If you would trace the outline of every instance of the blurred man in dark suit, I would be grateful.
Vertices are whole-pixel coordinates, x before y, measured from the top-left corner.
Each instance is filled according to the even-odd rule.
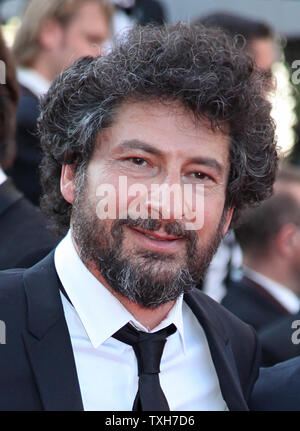
[[[299,391],[300,385],[300,356],[283,362],[269,368],[261,368],[258,380],[256,381],[250,402],[250,409],[256,411],[300,411]]]
[[[270,366],[286,360],[300,355],[300,341],[299,337],[300,315],[300,311],[298,313],[284,317],[271,323],[258,332],[258,336],[262,346],[262,351],[263,365]],[[298,338],[297,335],[297,330],[298,332]]]
[[[279,171],[275,187],[275,194],[258,207],[247,211],[242,218],[240,227],[236,228],[236,236],[242,248],[244,256],[243,265],[243,277],[241,281],[230,283],[227,294],[222,301],[223,305],[243,320],[259,330],[279,321],[284,318],[299,312],[300,276],[300,173],[298,168],[286,167]],[[282,359],[287,359],[285,349],[280,348],[280,340],[275,336],[273,342],[282,353]],[[272,360],[270,350],[268,355],[264,359],[267,364],[276,362],[275,356]],[[282,337],[290,339],[291,328],[286,327],[287,331]],[[267,341],[266,335],[262,338]]]
[[[38,209],[31,204],[15,187],[12,180],[6,176],[4,169],[9,168],[13,161],[15,152],[15,117],[18,98],[18,87],[15,75],[14,64],[0,32],[0,58],[5,66],[5,83],[0,85],[0,269],[5,269],[17,266],[30,266],[47,254],[49,250],[57,243],[52,234],[46,230],[46,221]]]
[[[109,24],[111,9],[106,0],[31,0],[26,10],[13,47],[16,60],[18,64],[18,79],[21,89],[21,96],[17,111],[17,151],[15,163],[9,173],[13,178],[17,186],[34,204],[38,206],[41,193],[40,177],[38,168],[41,161],[41,151],[37,131],[37,118],[39,114],[39,97],[46,93],[53,78],[80,57],[88,55],[94,56],[99,55],[102,45],[109,35]]]

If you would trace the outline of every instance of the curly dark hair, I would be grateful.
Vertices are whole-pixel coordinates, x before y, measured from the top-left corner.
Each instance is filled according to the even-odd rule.
[[[61,234],[65,233],[69,226],[72,206],[62,198],[60,190],[60,177],[62,164],[73,164],[75,173],[84,171],[93,152],[98,132],[112,125],[115,117],[116,110],[125,100],[144,101],[155,99],[179,101],[187,111],[194,113],[195,121],[205,118],[209,120],[213,129],[229,129],[231,141],[230,156],[230,171],[226,197],[226,205],[235,207],[234,222],[244,206],[254,205],[271,195],[277,164],[277,156],[274,135],[274,125],[270,115],[271,106],[265,97],[267,83],[255,68],[253,61],[234,41],[220,30],[178,23],[173,25],[136,27],[129,32],[123,40],[118,41],[108,55],[95,58],[86,57],[78,61],[55,79],[49,91],[42,101],[39,128],[44,156],[41,168],[42,185],[45,193],[41,202],[42,208],[55,223]]]

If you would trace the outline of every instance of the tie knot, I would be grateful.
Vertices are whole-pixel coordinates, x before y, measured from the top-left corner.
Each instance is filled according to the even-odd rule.
[[[148,333],[136,330],[132,325],[128,323],[113,335],[113,337],[133,347],[138,363],[138,375],[140,376],[146,374],[158,374],[160,371],[160,363],[164,347],[168,336],[172,334],[176,331],[176,326],[172,324],[162,330],[152,333]]]

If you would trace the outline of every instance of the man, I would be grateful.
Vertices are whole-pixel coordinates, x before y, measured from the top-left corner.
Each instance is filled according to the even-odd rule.
[[[300,291],[300,278],[299,265],[300,251],[299,244],[300,234],[299,230],[300,210],[300,174],[297,168],[285,168],[279,172],[275,186],[275,195],[264,202],[257,208],[249,210],[242,217],[241,224],[236,230],[236,236],[243,252],[243,277],[241,281],[233,282],[228,286],[228,293],[222,301],[223,305],[240,318],[255,328],[259,330],[281,318],[298,312],[300,307],[299,295]],[[286,337],[291,339],[287,332]]]
[[[42,157],[37,131],[36,124],[39,113],[39,97],[47,92],[53,78],[79,58],[87,55],[96,56],[100,54],[103,44],[109,36],[109,23],[111,12],[110,7],[105,0],[31,0],[25,12],[20,29],[17,34],[13,48],[18,67],[18,80],[21,87],[21,96],[17,113],[17,156],[13,168],[10,172],[17,186],[34,204],[38,205],[41,194],[40,177],[38,168]]]
[[[293,312],[297,311],[296,314],[288,314],[265,325],[258,333],[262,348],[263,365],[270,366],[294,357],[299,355],[300,352],[299,341],[293,342],[293,334],[296,333],[300,319],[300,311],[297,312],[299,301],[299,249],[298,244],[299,224],[300,202],[300,172],[298,167],[287,166],[279,171],[278,178],[275,184],[275,189],[277,193],[289,193],[297,206],[295,208],[295,219],[296,227],[293,240],[290,245],[294,247],[294,253],[290,256],[291,262],[291,272],[290,281],[294,276],[294,290],[296,297],[292,294],[291,298],[295,305]],[[281,267],[282,272],[287,276],[288,273]],[[283,212],[281,208],[279,214]]]
[[[247,410],[247,402],[257,375],[259,358],[254,331],[201,292],[195,288],[232,219],[237,217],[244,206],[264,199],[271,193],[277,161],[269,103],[263,97],[262,83],[256,74],[251,58],[238,49],[222,32],[180,24],[174,26],[136,27],[105,57],[82,59],[57,78],[43,101],[39,126],[44,154],[42,183],[45,190],[43,208],[61,233],[67,234],[54,252],[28,271],[10,271],[0,274],[0,316],[7,328],[7,341],[0,356],[0,405],[1,409],[90,410]],[[6,391],[13,380],[15,390]]]
[[[0,103],[1,107],[0,124],[0,236],[1,240],[0,245],[0,270],[16,267],[20,265],[23,267],[31,266],[45,256],[56,244],[55,238],[46,228],[46,221],[38,209],[33,206],[16,188],[11,179],[6,176],[4,170],[10,167],[14,159],[15,151],[15,117],[18,98],[18,87],[15,75],[14,64],[0,32],[0,54],[1,66],[5,64],[5,83],[0,84]]]

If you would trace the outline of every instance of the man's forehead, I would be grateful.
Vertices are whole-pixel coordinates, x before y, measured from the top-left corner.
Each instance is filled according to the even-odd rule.
[[[103,22],[109,23],[109,18],[104,8],[98,0],[86,0],[85,2],[81,3],[75,12],[71,16],[70,24],[75,22],[85,26],[92,26],[93,29],[98,22],[99,26],[99,17],[103,18]],[[101,29],[98,30],[101,31]]]
[[[213,150],[218,156],[229,155],[230,138],[228,128],[218,129],[212,129],[210,121],[203,117],[196,118],[194,114],[186,109],[176,102],[161,103],[156,101],[140,102],[128,103],[121,105],[115,113],[113,124],[108,128],[98,133],[97,147],[102,146],[103,149],[113,151],[118,149],[123,150],[136,147],[142,149],[141,143],[157,148],[157,152],[170,152],[178,150],[185,152],[191,150],[201,153],[207,146],[207,151]],[[189,154],[189,156],[196,156],[196,154]]]

